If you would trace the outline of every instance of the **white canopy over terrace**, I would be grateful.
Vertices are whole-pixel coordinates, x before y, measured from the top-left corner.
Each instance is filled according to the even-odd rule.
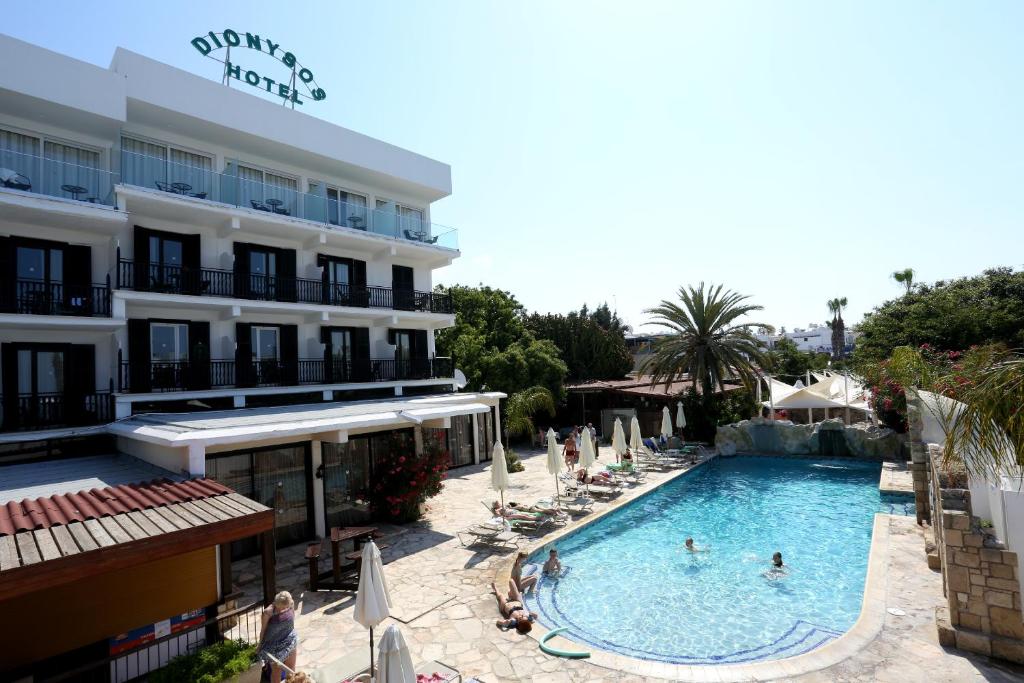
[[[871,411],[868,394],[865,387],[852,378],[841,375],[822,375],[815,373],[815,377],[820,379],[817,383],[801,388],[784,383],[773,378],[768,379],[770,394],[768,400],[763,401],[764,406],[777,410],[847,408],[867,412]]]

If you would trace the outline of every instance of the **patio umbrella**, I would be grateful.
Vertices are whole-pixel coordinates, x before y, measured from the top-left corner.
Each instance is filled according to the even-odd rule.
[[[579,464],[580,468],[587,469],[596,462],[596,454],[594,450],[594,444],[592,438],[591,440],[585,430],[582,440],[582,446],[580,450],[580,459]]]
[[[501,505],[504,509],[504,503],[503,494],[505,490],[511,487],[511,483],[508,472],[504,449],[500,441],[496,441],[494,446],[492,455],[491,478],[491,487],[501,495]]]
[[[410,652],[403,635],[397,626],[393,624],[388,626],[379,644],[379,654],[377,664],[378,676],[376,680],[380,683],[415,683],[416,675]]]
[[[547,458],[546,463],[549,474],[554,475],[556,487],[556,502],[560,496],[558,484],[558,476],[561,470],[562,462],[557,446],[556,435],[554,431],[550,427],[546,435],[547,441]]]
[[[639,468],[640,462],[640,453],[643,446],[643,440],[638,419],[635,414],[631,419],[630,428],[629,445],[633,452],[633,468]]]
[[[612,442],[613,449],[615,453],[617,462],[619,462],[627,449],[625,434],[620,419],[616,417],[614,424]]]
[[[662,420],[660,434],[666,439],[670,438],[673,434],[670,413],[668,407],[664,406],[662,414]]]
[[[684,412],[682,403],[677,401],[677,409],[675,423],[676,421],[676,427],[682,432],[686,425],[686,420]]]
[[[369,540],[363,547],[362,551],[359,581],[353,617],[356,622],[369,629],[370,639],[370,657],[371,679],[373,675],[373,649],[374,645],[373,628],[390,616],[391,601],[384,576],[380,553],[373,541]]]

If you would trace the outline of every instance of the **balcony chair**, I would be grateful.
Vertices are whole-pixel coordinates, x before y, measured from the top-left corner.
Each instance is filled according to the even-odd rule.
[[[266,212],[271,212],[270,208],[257,200],[250,200],[250,203],[253,209]]]
[[[155,185],[159,190],[170,193],[177,193],[170,186],[169,182],[161,181],[155,181]]]
[[[190,193],[189,196],[200,199],[206,199],[207,197],[207,192],[197,192],[195,193]]]
[[[0,184],[7,188],[26,191],[30,191],[32,187],[30,179],[26,176],[10,169],[0,168]]]
[[[414,241],[421,241],[420,238],[413,233],[409,229],[404,229],[403,231],[405,238]]]
[[[281,207],[273,207],[273,213],[281,215],[290,216],[291,214],[290,209],[285,208]]]

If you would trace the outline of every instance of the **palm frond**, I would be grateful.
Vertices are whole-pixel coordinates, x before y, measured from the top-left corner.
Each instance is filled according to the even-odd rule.
[[[552,416],[555,414],[555,401],[553,395],[547,388],[540,386],[534,386],[512,394],[508,400],[506,408],[506,430],[513,435],[531,435],[536,429],[532,418],[537,413],[542,411]]]

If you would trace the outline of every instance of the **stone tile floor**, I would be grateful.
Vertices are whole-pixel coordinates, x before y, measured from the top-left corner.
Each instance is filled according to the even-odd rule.
[[[442,493],[431,501],[425,518],[415,525],[386,528],[385,570],[396,606],[394,622],[403,630],[415,662],[438,660],[459,669],[465,679],[474,676],[487,683],[503,681],[568,682],[635,681],[654,680],[599,667],[584,660],[565,660],[541,654],[535,640],[500,631],[493,625],[498,613],[489,587],[500,564],[508,562],[512,551],[498,552],[483,547],[461,548],[455,532],[488,516],[479,501],[491,501],[489,464],[452,470]],[[943,603],[940,576],[926,568],[923,533],[909,517],[891,519],[889,605],[906,611],[905,617],[887,615],[883,631],[866,648],[836,666],[792,679],[805,682],[918,681],[1024,681],[1024,669],[945,650],[938,645],[933,609]],[[278,588],[291,591],[296,600],[300,668],[314,668],[368,642],[368,633],[351,619],[355,595],[345,592],[306,592],[307,572],[302,545],[278,552]],[[554,480],[545,471],[543,451],[520,452],[527,471],[510,475],[514,486],[505,499],[528,503],[553,492]],[[254,562],[237,563],[236,574],[249,598],[256,598],[259,589]],[[643,485],[626,488],[620,499],[631,498],[671,476],[671,472],[652,472]],[[601,448],[601,461],[613,459],[610,449]],[[605,509],[609,503],[598,501],[595,511]],[[578,525],[587,519],[584,515],[571,522]],[[711,666],[707,680],[716,680]]]

